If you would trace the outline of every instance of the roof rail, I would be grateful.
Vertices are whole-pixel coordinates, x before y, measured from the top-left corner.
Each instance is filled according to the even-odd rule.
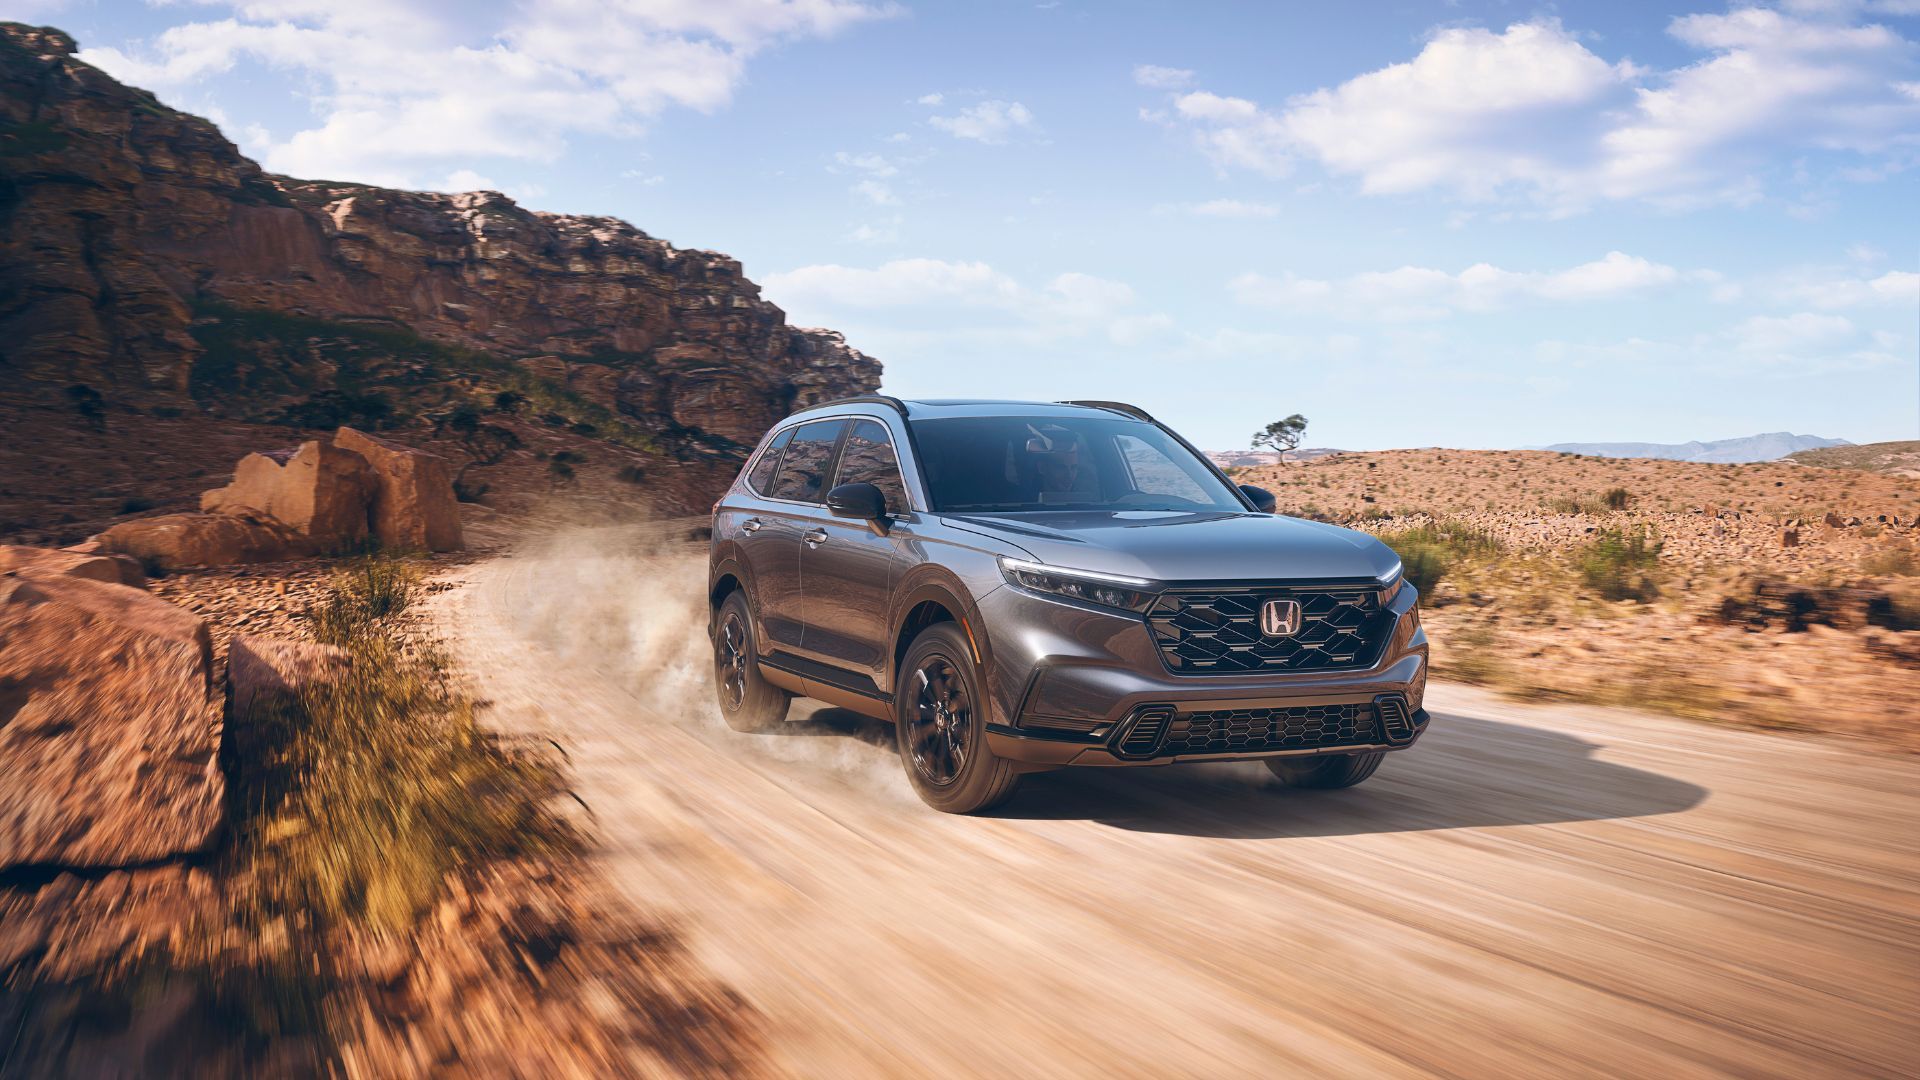
[[[1059,404],[1095,408],[1119,412],[1152,423],[1154,418],[1144,410],[1136,406],[1121,402],[1101,400],[1066,400],[1055,402]]]
[[[841,398],[817,403],[795,411],[795,414],[835,406],[864,403],[885,405],[897,411],[903,418],[909,414],[906,406],[899,398],[883,395],[861,395]]]

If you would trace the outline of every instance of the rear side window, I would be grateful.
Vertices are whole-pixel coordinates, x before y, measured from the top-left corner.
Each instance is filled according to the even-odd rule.
[[[804,502],[819,502],[823,496],[827,470],[830,466],[833,450],[847,422],[843,420],[830,420],[798,426],[782,457],[771,486],[767,493],[770,498]]]
[[[869,483],[880,489],[884,495],[888,513],[900,513],[909,508],[894,448],[887,430],[881,423],[871,420],[855,421],[842,450],[834,484]]]
[[[769,492],[771,483],[781,458],[783,449],[792,437],[793,429],[788,429],[777,434],[757,460],[748,476],[748,486],[757,493],[764,494]]]

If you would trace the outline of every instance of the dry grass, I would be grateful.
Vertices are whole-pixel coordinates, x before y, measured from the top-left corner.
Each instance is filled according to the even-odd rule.
[[[352,660],[346,676],[313,686],[300,695],[259,705],[241,723],[250,735],[237,784],[244,798],[238,831],[247,851],[258,861],[268,902],[324,922],[398,930],[426,910],[452,874],[490,860],[551,852],[568,845],[567,830],[539,809],[560,786],[550,765],[508,754],[475,725],[472,702],[449,690],[438,652],[406,645],[395,625],[419,587],[416,566],[393,556],[370,556],[336,574],[328,598],[311,614],[317,638],[345,648]]]

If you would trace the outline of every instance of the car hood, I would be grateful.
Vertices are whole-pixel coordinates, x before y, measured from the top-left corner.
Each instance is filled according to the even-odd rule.
[[[1362,532],[1290,517],[1244,513],[1143,511],[1055,512],[992,515],[942,515],[952,524],[1001,539],[1029,552],[1036,561],[1052,565],[1165,581],[1277,580],[1385,580],[1400,564],[1392,550],[1375,538]]]

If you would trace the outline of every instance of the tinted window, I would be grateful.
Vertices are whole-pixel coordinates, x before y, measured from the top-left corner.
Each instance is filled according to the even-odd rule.
[[[1160,448],[1130,434],[1118,434],[1113,439],[1127,468],[1131,489],[1142,493],[1172,496],[1184,500],[1204,503],[1208,496],[1198,483]]]
[[[834,484],[868,483],[878,487],[885,496],[888,513],[899,513],[909,508],[895,454],[887,429],[880,423],[870,420],[855,421],[842,450]]]
[[[1038,415],[912,420],[921,470],[935,511],[990,513],[1053,510],[1203,510],[1244,512],[1246,507],[1203,461],[1156,425],[1140,421],[1095,415]]]
[[[834,447],[846,424],[846,420],[833,420],[802,425],[797,428],[783,455],[768,495],[773,498],[805,502],[820,502],[825,489],[824,483]]]
[[[777,434],[755,463],[748,477],[748,485],[758,493],[764,494],[768,492],[775,471],[779,464],[782,450],[792,436],[792,429]]]

